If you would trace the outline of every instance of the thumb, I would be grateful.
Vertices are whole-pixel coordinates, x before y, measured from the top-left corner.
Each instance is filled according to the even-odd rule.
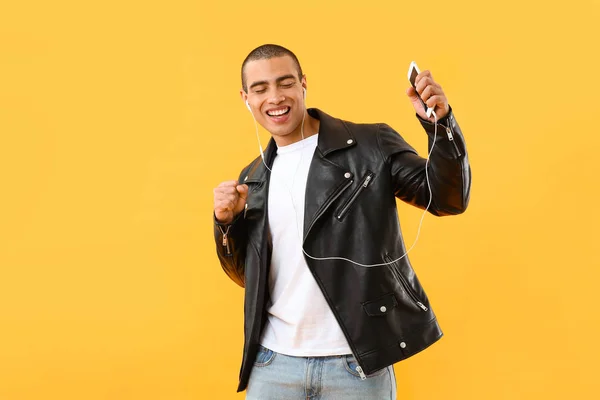
[[[411,100],[413,100],[413,101],[418,99],[417,93],[414,87],[410,86],[406,91],[406,93]]]
[[[424,107],[418,94],[418,93],[415,88],[411,86],[406,91],[406,93],[410,100],[417,114],[423,118],[427,118],[425,112]]]
[[[244,184],[242,185],[238,185],[236,188],[241,198],[245,199],[247,198],[248,190],[248,185]]]

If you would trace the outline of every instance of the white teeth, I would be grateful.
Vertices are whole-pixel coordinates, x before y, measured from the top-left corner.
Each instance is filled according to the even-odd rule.
[[[266,112],[271,116],[279,116],[285,114],[289,109],[289,107],[279,110]]]

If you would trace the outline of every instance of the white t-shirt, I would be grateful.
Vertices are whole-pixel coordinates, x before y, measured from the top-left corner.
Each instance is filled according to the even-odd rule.
[[[318,133],[305,139],[287,146],[279,147],[272,168],[268,200],[268,215],[273,247],[269,278],[270,302],[267,306],[268,318],[261,341],[262,345],[276,352],[293,356],[321,356],[347,354],[352,353],[347,341],[306,263],[301,247],[303,232],[305,190],[309,168],[318,142]]]

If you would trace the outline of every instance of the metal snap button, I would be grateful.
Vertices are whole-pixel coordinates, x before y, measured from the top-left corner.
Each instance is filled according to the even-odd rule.
[[[352,141],[354,140],[350,139],[348,141],[347,139],[347,144],[351,144],[354,142]]]
[[[388,309],[384,306],[381,306],[380,311],[382,312],[386,312],[387,310]]]
[[[404,349],[405,347],[406,349],[406,345],[407,346],[405,342],[401,342],[400,345],[400,347]]]
[[[352,176],[351,173],[347,172],[344,174],[345,179],[346,178],[350,178]]]

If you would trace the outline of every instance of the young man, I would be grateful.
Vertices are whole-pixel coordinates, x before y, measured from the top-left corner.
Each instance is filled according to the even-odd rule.
[[[439,216],[463,213],[469,202],[471,173],[464,139],[443,91],[428,71],[421,72],[416,81],[416,90],[409,86],[407,94],[428,137],[430,149],[434,142],[435,125],[433,116],[428,119],[416,92],[438,117],[437,135],[426,173],[426,161],[387,124],[359,124],[335,118],[316,108],[306,109],[307,80],[296,57],[291,51],[276,45],[263,45],[253,50],[243,62],[241,96],[253,118],[273,135],[263,157],[258,157],[242,170],[238,180],[223,182],[214,191],[214,230],[218,257],[224,270],[233,281],[245,288],[245,339],[238,391],[247,390],[247,399],[343,399],[347,400],[394,399],[396,390],[393,364],[421,351],[441,338],[442,333],[427,297],[408,259],[397,216],[395,197]]]

